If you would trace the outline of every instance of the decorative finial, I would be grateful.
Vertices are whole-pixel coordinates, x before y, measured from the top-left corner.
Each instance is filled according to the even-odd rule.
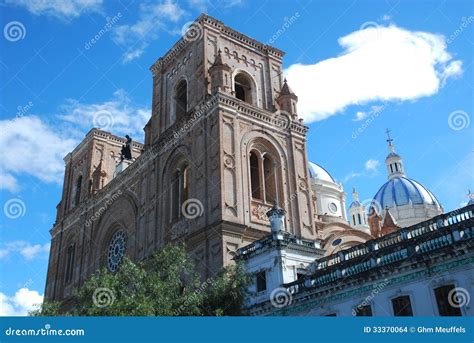
[[[359,197],[358,192],[357,192],[355,187],[353,188],[352,197],[355,202],[358,202],[359,201]]]
[[[271,225],[271,231],[277,233],[275,232],[285,231],[285,210],[278,206],[277,200],[276,202],[275,200],[273,207],[266,213]]]

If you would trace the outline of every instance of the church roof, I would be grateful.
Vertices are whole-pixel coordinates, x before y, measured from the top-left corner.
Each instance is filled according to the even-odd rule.
[[[357,207],[361,206],[361,203],[358,201],[354,201],[350,204],[349,208]]]
[[[417,181],[401,176],[390,179],[390,180],[381,187],[374,197],[372,203],[376,203],[373,205],[382,209],[411,204],[421,204],[434,205],[440,207],[439,203],[435,196],[425,187]]]
[[[294,93],[289,86],[285,77],[284,82],[284,83],[281,89],[280,94],[281,95],[294,95]]]
[[[400,154],[399,156],[398,154],[394,152],[390,152],[387,156],[386,159],[397,157],[400,158]]]
[[[317,164],[312,162],[308,162],[308,166],[309,174],[311,179],[317,179],[333,183],[336,183],[335,179],[330,175],[328,171],[321,166]]]

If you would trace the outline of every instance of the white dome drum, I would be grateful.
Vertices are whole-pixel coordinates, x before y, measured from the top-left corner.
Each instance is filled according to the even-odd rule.
[[[311,183],[311,187],[316,198],[317,213],[320,219],[334,221],[346,221],[345,200],[345,194],[342,185],[336,182],[334,178],[330,175],[328,171],[318,164],[312,162],[308,162],[308,167]]]

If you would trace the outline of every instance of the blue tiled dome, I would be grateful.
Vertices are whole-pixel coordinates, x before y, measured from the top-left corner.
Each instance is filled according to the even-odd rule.
[[[373,201],[383,209],[387,207],[390,208],[396,206],[401,206],[409,204],[410,202],[415,205],[419,204],[434,205],[440,207],[439,203],[435,196],[426,188],[416,181],[403,177],[394,177],[384,184],[374,196]]]

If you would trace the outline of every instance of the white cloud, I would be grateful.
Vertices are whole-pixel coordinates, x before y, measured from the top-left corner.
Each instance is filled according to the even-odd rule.
[[[61,107],[61,113],[59,117],[64,120],[88,131],[93,127],[97,127],[115,134],[124,136],[126,134],[130,135],[133,139],[143,142],[143,129],[145,125],[150,118],[152,111],[148,108],[134,106],[127,93],[123,90],[119,90],[114,93],[112,98],[102,103],[82,103],[73,99],[67,99],[66,104]]]
[[[38,244],[31,244],[24,241],[18,240],[15,241],[4,243],[2,248],[0,248],[0,259],[6,258],[13,253],[18,253],[22,255],[27,261],[32,261],[38,256],[45,256],[49,253],[50,247],[50,243],[42,244],[44,245]]]
[[[367,112],[359,111],[357,112],[356,113],[356,119],[355,117],[354,121],[360,121],[364,119],[368,116],[368,113]]]
[[[143,44],[137,48],[132,49],[128,50],[123,54],[122,59],[123,62],[126,63],[133,61],[135,59],[139,58],[145,51],[148,45],[149,44]]]
[[[63,20],[73,19],[79,17],[81,14],[89,12],[101,12],[103,0],[42,0],[38,1],[26,0],[5,0],[5,3],[22,7],[35,15],[44,15],[57,18]]]
[[[364,164],[364,170],[359,172],[356,172],[352,171],[347,175],[343,178],[343,183],[347,183],[349,180],[360,177],[371,177],[377,174],[378,172],[378,168],[380,164],[378,160],[372,159],[368,159]]]
[[[378,160],[370,159],[365,162],[365,167],[366,171],[373,172],[377,171],[378,168],[380,164]]]
[[[343,178],[342,182],[345,183],[354,178],[360,177],[363,174],[355,172],[352,172],[350,173]]]
[[[384,106],[382,105],[375,105],[371,106],[369,111],[360,111],[356,112],[356,115],[353,121],[361,121],[368,117],[368,116],[377,115],[384,109]]]
[[[388,101],[411,100],[437,93],[447,79],[462,75],[462,62],[454,59],[447,51],[444,36],[425,32],[409,31],[394,25],[386,26],[370,27],[350,33],[337,41],[344,50],[340,56],[309,65],[293,64],[285,72],[289,83],[299,98],[298,104],[300,115],[308,122],[322,120],[344,110],[347,106],[365,104],[372,101]]]
[[[44,296],[39,294],[39,292],[25,288],[20,288],[14,295],[10,297],[1,292],[0,293],[0,316],[27,316],[29,312],[35,310],[42,304]]]
[[[123,54],[123,62],[127,63],[141,56],[147,47],[149,42],[157,38],[160,31],[166,31],[169,23],[177,23],[187,12],[180,7],[178,3],[172,0],[166,0],[158,3],[151,2],[143,3],[139,6],[138,19],[134,24],[128,25],[121,25],[116,27],[113,33],[112,38],[114,42],[123,46],[127,46],[128,50]]]
[[[189,5],[192,7],[199,9],[200,11],[204,11],[208,9],[209,8],[228,8],[242,4],[242,0],[212,0],[214,1],[208,0],[188,0]]]
[[[63,170],[64,166],[63,157],[75,147],[76,141],[59,133],[36,116],[26,116],[22,117],[0,121],[0,146],[4,147],[0,152],[0,173],[2,180],[0,188],[12,191],[17,191],[19,187],[16,177],[19,174],[26,174],[37,178],[45,182],[61,182],[63,175]]]
[[[0,169],[0,179],[2,180],[0,184],[0,190],[7,190],[11,192],[15,192],[19,191],[19,186],[17,180],[11,175]]]
[[[0,189],[15,192],[19,190],[21,186],[18,181],[18,176],[23,175],[33,176],[44,182],[61,184],[63,180],[64,166],[63,158],[74,149],[88,131],[94,127],[100,128],[118,135],[128,134],[137,141],[143,142],[143,128],[151,116],[150,108],[134,106],[126,91],[117,90],[111,99],[100,103],[82,103],[73,99],[66,100],[65,104],[60,108],[60,113],[56,116],[62,121],[56,122],[54,126],[43,121],[36,115],[25,116],[6,120],[0,120],[0,145],[7,148],[0,150],[0,179]]]

